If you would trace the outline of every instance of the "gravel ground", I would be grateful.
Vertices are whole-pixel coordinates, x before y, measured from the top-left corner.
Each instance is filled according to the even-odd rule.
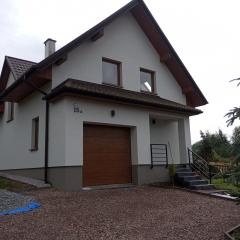
[[[6,190],[0,189],[0,212],[16,209],[15,208],[23,207],[32,201],[33,199],[32,197],[26,196],[12,192]]]
[[[41,203],[42,207],[33,212],[25,214],[6,216],[0,218],[0,238],[9,240],[14,239],[54,239],[58,240],[63,239],[71,240],[80,239],[86,240],[91,239],[104,240],[121,239],[166,239],[170,240],[213,239],[224,239],[223,232],[240,223],[240,206],[233,202],[225,200],[213,198],[179,190],[149,187],[137,187],[126,189],[98,190],[86,192],[63,192],[52,189],[49,189],[27,192]]]

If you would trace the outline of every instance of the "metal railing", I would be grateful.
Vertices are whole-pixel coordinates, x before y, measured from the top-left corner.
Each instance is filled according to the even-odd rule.
[[[197,154],[190,149],[188,147],[188,152],[189,164],[190,168],[195,171],[199,174],[209,179],[210,183],[212,182],[212,178],[214,175],[213,171],[212,173],[211,165],[205,160]]]
[[[151,170],[154,166],[159,165],[166,165],[164,166],[168,167],[168,153],[167,144],[150,144],[151,154]]]

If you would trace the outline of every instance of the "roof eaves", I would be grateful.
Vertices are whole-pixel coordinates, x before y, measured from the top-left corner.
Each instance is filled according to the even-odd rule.
[[[198,91],[203,99],[206,105],[207,103],[208,105],[208,101],[207,100],[199,88],[189,72],[184,64],[180,58],[171,44],[164,33],[163,32],[158,24],[150,11],[147,6],[142,0],[137,0],[144,6],[143,8],[146,13],[151,19],[155,26],[157,30],[164,40],[168,46],[170,50],[173,54],[175,58],[184,70],[187,75],[189,79],[193,84],[194,86]]]
[[[109,98],[115,100],[120,100],[128,102],[128,103],[141,104],[146,105],[144,106],[161,107],[162,109],[171,110],[177,112],[185,113],[191,115],[196,115],[202,113],[202,111],[198,109],[183,105],[164,99],[158,98],[164,101],[166,102],[160,103],[145,101],[141,99],[134,98],[130,98],[125,96],[115,95],[107,93],[95,91],[92,91],[85,88],[83,89],[71,85],[76,83],[76,81],[80,81],[81,80],[68,79],[51,91],[46,97],[49,100],[53,99],[65,93],[71,93],[80,94],[83,96],[92,96],[104,98]],[[101,88],[102,87],[106,87],[99,84],[95,84],[89,83],[89,85],[95,85]],[[134,92],[127,90],[119,89],[119,91],[122,91],[134,93]],[[137,92],[134,94],[138,94]]]

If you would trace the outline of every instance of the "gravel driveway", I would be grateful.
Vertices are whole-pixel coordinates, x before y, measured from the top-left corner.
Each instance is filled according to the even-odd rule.
[[[62,192],[52,189],[27,192],[28,195],[31,195],[42,204],[42,208],[25,214],[0,217],[0,238],[9,240],[14,239],[21,239],[25,240],[32,239],[68,239],[74,240],[77,239],[102,239],[106,240],[111,239],[187,239],[223,239],[223,232],[240,223],[240,206],[233,202],[209,197],[178,190],[149,187],[138,187],[126,189],[100,190],[85,192]]]

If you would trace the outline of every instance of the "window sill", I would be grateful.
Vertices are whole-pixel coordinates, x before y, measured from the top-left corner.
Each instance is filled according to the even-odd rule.
[[[33,152],[38,151],[38,148],[33,148],[35,149],[29,149],[30,152]]]

